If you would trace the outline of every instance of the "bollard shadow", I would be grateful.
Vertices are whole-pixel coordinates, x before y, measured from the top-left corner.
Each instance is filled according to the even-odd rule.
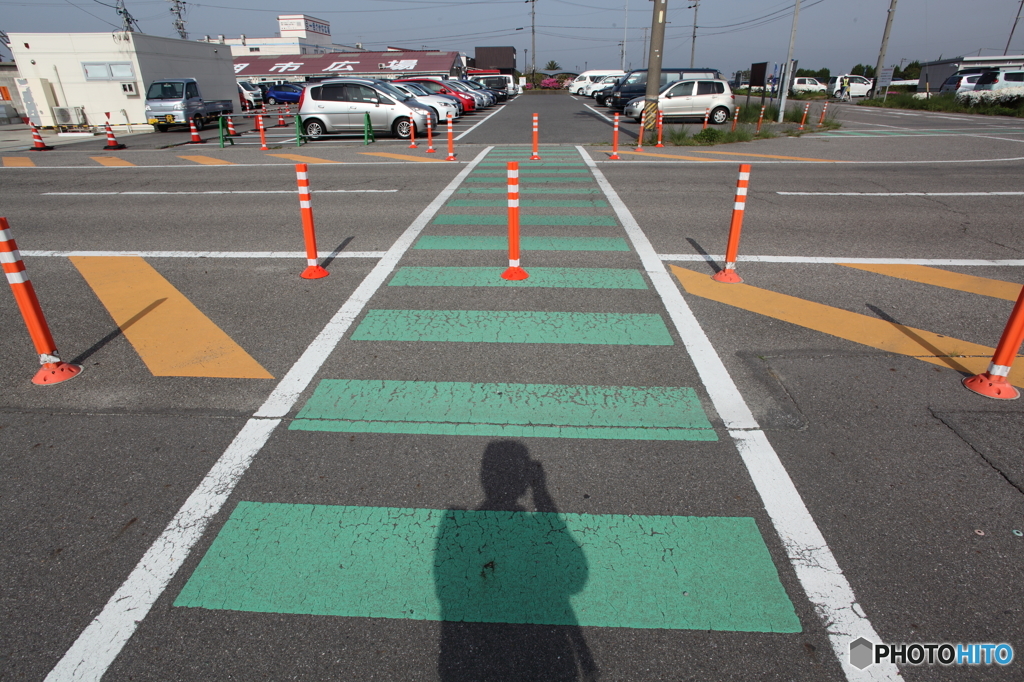
[[[891,324],[895,328],[949,367],[966,376],[972,376],[976,373],[971,371],[955,360],[946,353],[929,342],[919,335],[912,329],[903,325],[879,308],[871,304],[865,304],[867,308],[876,314],[881,319]]]
[[[501,440],[488,443],[482,458],[480,477],[487,499],[475,510],[448,509],[438,528],[434,560],[434,581],[442,616],[438,674],[443,682],[504,682],[598,680],[598,671],[568,597],[582,590],[589,572],[583,550],[567,529],[547,489],[542,463],[531,459],[527,448],[517,441]],[[530,492],[536,513],[527,513],[520,500]]]
[[[343,240],[339,246],[327,256],[321,264],[321,267],[327,268],[354,238],[352,235]]]
[[[81,364],[99,350],[123,334],[123,332],[129,328],[158,307],[168,299],[162,298],[154,301],[124,323],[98,341],[93,345],[68,362],[72,364]]]
[[[722,269],[706,250],[695,240],[691,238],[686,238],[686,240],[694,249],[699,255],[701,255],[715,273],[719,273]]]

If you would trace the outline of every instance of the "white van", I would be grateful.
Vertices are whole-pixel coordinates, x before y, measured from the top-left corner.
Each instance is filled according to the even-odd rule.
[[[571,82],[568,89],[573,94],[580,95],[584,94],[584,89],[588,84],[595,83],[610,75],[619,76],[624,76],[626,72],[619,70],[611,70],[605,69],[603,70],[589,70],[582,73]]]

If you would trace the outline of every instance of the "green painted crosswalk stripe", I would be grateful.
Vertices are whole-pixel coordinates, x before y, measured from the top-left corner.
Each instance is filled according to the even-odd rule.
[[[589,176],[589,173],[577,168],[553,168],[549,167],[539,168],[526,168],[520,167],[519,172],[521,176],[528,175],[555,175],[560,174]],[[473,177],[488,176],[507,176],[507,171],[487,170],[477,171],[473,173]]]
[[[629,251],[629,246],[624,238],[581,238],[535,237],[526,236],[521,238],[521,248],[526,251]],[[444,250],[507,250],[508,246],[507,237],[501,236],[428,236],[420,237],[413,249]]]
[[[534,343],[626,345],[672,345],[673,341],[660,314],[593,313],[530,311],[442,310],[395,310],[380,309],[369,311],[352,335],[353,341],[469,342],[480,343]]]
[[[520,178],[520,186],[541,183],[564,183],[587,182],[592,182],[593,178],[589,175],[576,177],[577,176],[547,177],[538,177]],[[465,178],[464,182],[494,183],[501,182],[504,184],[504,179],[502,176],[490,177],[475,177],[471,176]]]
[[[636,270],[604,268],[556,268],[532,267],[528,269],[529,278],[524,280],[507,280],[500,278],[505,268],[471,267],[400,267],[390,282],[389,286],[430,286],[548,288],[648,289],[640,272]]]
[[[563,207],[570,208],[599,208],[608,206],[607,202],[601,199],[583,200],[546,200],[526,199],[520,198],[519,203],[520,207],[533,208],[558,208]],[[492,200],[467,200],[455,199],[448,202],[447,207],[507,207],[507,200],[496,199]]]
[[[576,514],[340,506],[245,502],[239,503],[175,601],[173,606],[266,613],[437,621],[776,633],[801,633],[802,627],[753,518]]]
[[[589,216],[575,215],[520,215],[519,220],[521,226],[617,226],[615,219],[609,215],[593,215]],[[432,222],[435,225],[507,225],[508,219],[507,215],[483,215],[449,214],[436,216]]]
[[[593,194],[598,195],[603,194],[599,188],[586,187],[544,188],[531,187],[528,194]],[[457,191],[457,194],[484,194],[507,193],[507,188],[503,185],[502,187],[462,188]]]
[[[531,162],[530,166],[521,166],[519,170],[529,170],[537,168],[557,168],[562,167],[585,168],[585,164],[581,163],[559,163],[537,162]],[[488,163],[485,162],[478,164],[478,167],[489,167],[500,166],[504,167],[506,163]]]
[[[322,380],[290,426],[292,430],[386,433],[635,440],[682,440],[717,441],[717,437],[693,388],[685,387],[572,386],[568,385],[365,380]]]

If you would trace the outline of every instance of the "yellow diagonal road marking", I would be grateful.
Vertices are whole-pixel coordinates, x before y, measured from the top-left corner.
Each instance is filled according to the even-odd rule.
[[[709,275],[670,265],[672,271],[688,293],[888,352],[909,356],[934,364],[973,374],[986,371],[994,352],[992,348],[829,306],[744,284],[724,284],[715,282]],[[1007,380],[1014,385],[1024,387],[1024,360],[1018,358]]]
[[[27,157],[2,157],[2,163],[4,167],[35,167],[35,165],[31,158]]]
[[[141,257],[72,257],[70,258],[154,376],[176,376],[267,379],[273,378],[265,369]]]
[[[840,263],[840,265],[897,278],[1010,301],[1016,301],[1022,289],[1021,284],[958,273],[926,266],[916,265],[882,264],[884,265]]]
[[[314,164],[338,164],[343,162],[334,161],[294,154],[265,154],[268,156],[277,157],[303,163]]]
[[[714,160],[700,157],[692,157],[688,156],[653,153],[621,150],[617,153],[622,154],[638,155],[662,158],[709,162],[714,162]]]
[[[846,161],[827,159],[800,157],[773,155],[758,154],[738,152],[726,152],[699,149],[694,152],[703,153],[725,155],[747,157],[776,159],[789,160],[806,161],[828,163],[843,163]]]
[[[360,154],[412,161],[423,162],[444,162],[443,160],[434,158],[425,158],[416,156],[390,153],[380,152],[360,152]]]
[[[104,166],[115,167],[132,167],[136,165],[126,160],[115,157],[90,157],[91,159]]]
[[[231,162],[224,160],[201,155],[180,155],[179,158],[204,165],[236,165]]]

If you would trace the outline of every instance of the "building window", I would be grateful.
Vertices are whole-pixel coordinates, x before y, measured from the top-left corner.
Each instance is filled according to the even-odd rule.
[[[249,52],[251,53],[260,51],[260,48],[258,47],[249,47]]]
[[[98,62],[86,63],[81,63],[86,80],[135,80],[135,74],[133,64],[129,62]]]

